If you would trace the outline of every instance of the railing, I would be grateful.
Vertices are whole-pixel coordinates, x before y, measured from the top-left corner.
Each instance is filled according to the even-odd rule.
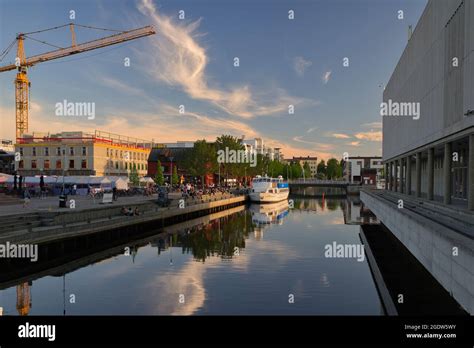
[[[356,185],[360,183],[358,182],[352,182],[340,180],[329,180],[309,179],[295,179],[289,181],[288,180],[289,184],[307,184],[328,185],[342,185],[340,186],[349,185]]]

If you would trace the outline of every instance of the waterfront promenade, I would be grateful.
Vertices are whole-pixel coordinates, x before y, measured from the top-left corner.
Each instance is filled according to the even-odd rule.
[[[198,199],[186,199],[182,201],[179,194],[172,194],[170,205],[166,207],[159,206],[156,201],[156,195],[148,197],[141,196],[129,197],[123,197],[113,203],[103,204],[86,197],[74,196],[68,197],[68,205],[71,197],[77,197],[75,204],[76,208],[59,208],[59,197],[32,200],[28,207],[23,208],[23,205],[4,206],[0,207],[2,212],[0,230],[0,242],[25,243],[40,243],[94,233],[111,229],[129,226],[150,224],[156,226],[163,226],[229,208],[244,204],[247,199],[246,195],[220,194],[204,195]],[[138,215],[128,216],[122,213],[123,207],[127,208],[138,209]]]

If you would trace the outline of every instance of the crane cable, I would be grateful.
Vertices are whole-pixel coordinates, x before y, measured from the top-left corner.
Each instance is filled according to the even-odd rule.
[[[0,61],[2,61],[9,52],[16,42],[16,37],[10,44],[0,55]]]
[[[116,32],[123,33],[126,31],[120,30],[109,29],[97,27],[78,24],[70,23],[62,25],[41,30],[30,32],[20,34],[24,37],[40,43],[54,47],[58,49],[63,49],[65,48],[52,44],[48,43],[48,42],[36,39],[28,35],[59,29],[68,26],[72,24],[75,26],[90,29],[98,30]],[[0,55],[0,61],[2,61],[7,55],[18,39],[16,37],[10,44]]]
[[[26,35],[24,35],[24,37],[40,43],[42,43],[46,45],[48,45],[59,49],[63,49],[65,48],[55,45],[51,44],[41,40],[36,39]]]
[[[68,23],[63,25],[45,29],[31,32],[24,33],[22,34],[27,35],[39,33],[52,30],[59,29],[68,26],[72,24],[75,26],[91,29],[107,31],[120,32],[124,32],[123,30],[119,30],[109,29],[97,27],[82,25],[80,24]]]

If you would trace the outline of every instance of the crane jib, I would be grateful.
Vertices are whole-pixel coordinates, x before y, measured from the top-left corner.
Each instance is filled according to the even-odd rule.
[[[48,52],[30,57],[26,59],[25,66],[32,66],[38,63],[61,58],[75,54],[84,52],[107,46],[117,44],[138,38],[154,34],[156,33],[155,29],[151,26],[147,26],[145,27],[123,32],[102,38],[90,41],[73,46]],[[14,63],[6,66],[0,67],[0,72],[14,70],[18,67]]]

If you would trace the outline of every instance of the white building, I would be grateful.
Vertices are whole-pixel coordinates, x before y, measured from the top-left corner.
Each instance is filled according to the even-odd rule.
[[[369,156],[359,156],[355,157],[349,157],[344,163],[343,173],[346,181],[353,182],[360,182],[364,184],[371,185],[375,185],[381,179],[382,175],[383,166],[382,161],[382,157],[376,156],[371,157]]]

